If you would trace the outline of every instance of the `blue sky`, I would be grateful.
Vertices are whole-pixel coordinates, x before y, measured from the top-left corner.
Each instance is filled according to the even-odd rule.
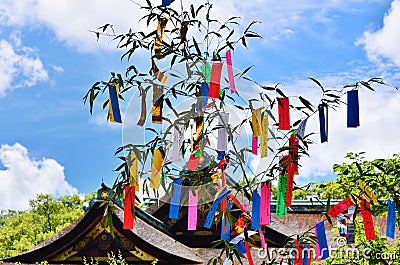
[[[106,113],[97,105],[94,115],[90,116],[87,106],[83,105],[82,97],[95,81],[108,78],[110,71],[122,71],[126,63],[120,63],[120,53],[110,41],[96,42],[95,35],[88,32],[106,23],[112,23],[117,30],[124,31],[130,27],[137,28],[136,20],[142,13],[130,0],[65,0],[53,1],[49,0],[17,1],[6,0],[0,2],[0,109],[3,117],[0,135],[0,209],[12,208],[16,209],[27,208],[28,199],[33,198],[35,193],[50,193],[56,195],[91,192],[97,189],[102,179],[110,186],[116,174],[112,171],[119,163],[113,156],[115,149],[122,144],[122,126],[106,123]],[[315,77],[328,87],[336,88],[372,77],[382,77],[389,84],[399,86],[400,51],[398,45],[400,38],[400,1],[372,0],[328,0],[280,1],[272,0],[244,1],[232,0],[215,3],[217,18],[237,15],[241,16],[245,24],[253,19],[261,22],[255,28],[264,38],[249,42],[249,49],[239,48],[233,54],[234,67],[244,69],[249,65],[254,65],[249,75],[259,83],[274,85],[281,82],[283,89],[294,95],[301,93],[318,103],[319,90],[307,77]],[[314,146],[311,150],[311,158],[305,159],[299,181],[329,180],[332,163],[342,163],[345,152],[351,151],[367,151],[368,157],[387,157],[400,150],[400,141],[397,141],[399,102],[399,93],[389,87],[380,87],[374,94],[364,89],[360,94],[361,114],[361,128],[349,130],[345,128],[345,109],[338,110],[331,119],[330,143]],[[142,55],[132,58],[137,64],[148,63]],[[310,121],[308,129],[316,131],[317,123]]]

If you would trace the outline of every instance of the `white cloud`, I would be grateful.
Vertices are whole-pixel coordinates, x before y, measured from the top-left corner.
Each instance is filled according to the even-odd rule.
[[[386,59],[394,63],[398,66],[400,66],[400,51],[398,48],[398,44],[400,41],[400,33],[398,29],[400,22],[400,0],[396,0],[392,2],[390,10],[385,15],[382,28],[376,31],[365,31],[363,37],[356,44],[363,45],[367,53],[368,58],[372,61],[377,62],[381,62]]]
[[[39,82],[46,81],[48,80],[48,76],[47,72],[44,68],[42,62],[34,49],[26,46],[22,46],[21,41],[15,33],[10,36],[11,42],[4,39],[0,39],[0,96],[4,96],[6,92],[22,87],[30,87]]]
[[[73,187],[65,180],[64,167],[54,159],[44,158],[37,160],[29,156],[27,148],[16,142],[14,145],[1,145],[0,150],[0,163],[4,165],[5,170],[0,170],[0,209],[16,209],[14,210],[26,209],[29,205],[29,200],[35,198],[35,195],[40,193],[58,196],[68,195],[77,193],[77,189]]]

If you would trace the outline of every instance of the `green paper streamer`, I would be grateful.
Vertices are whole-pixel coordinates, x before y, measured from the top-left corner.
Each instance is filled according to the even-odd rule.
[[[286,192],[287,186],[288,176],[285,176],[279,175],[278,180],[278,192],[276,210],[276,217],[286,217],[287,215],[287,207],[285,207]]]
[[[206,62],[208,63],[206,63],[201,66],[200,65],[200,69],[203,75],[205,76],[207,84],[208,84],[208,86],[210,85],[210,81],[211,67],[210,63]]]

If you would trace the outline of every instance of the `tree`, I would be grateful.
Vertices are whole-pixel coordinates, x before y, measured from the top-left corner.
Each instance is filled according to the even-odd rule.
[[[83,213],[83,200],[77,195],[66,196],[56,199],[50,195],[38,194],[36,199],[30,200],[30,206],[29,210],[21,211],[2,211],[0,215],[0,258],[3,258],[18,254],[33,247],[61,230],[81,216]],[[86,201],[91,198],[87,197]]]
[[[322,91],[318,109],[301,95],[288,96],[278,84],[274,86],[261,85],[246,76],[251,67],[233,74],[235,82],[248,82],[249,87],[256,86],[261,90],[254,94],[254,98],[242,99],[240,90],[234,91],[231,86],[231,79],[222,77],[221,90],[219,81],[210,80],[210,72],[215,67],[217,73],[227,56],[226,51],[248,46],[249,39],[262,37],[252,29],[257,22],[253,21],[246,27],[241,26],[239,18],[232,17],[222,22],[212,17],[212,3],[208,1],[198,5],[191,4],[186,8],[186,3],[182,0],[169,5],[172,1],[163,1],[163,5],[155,5],[149,0],[142,4],[136,4],[147,13],[139,20],[147,30],[136,31],[131,29],[125,33],[117,33],[112,24],[106,24],[94,32],[97,38],[108,37],[115,41],[117,48],[123,50],[121,60],[126,59],[129,65],[124,74],[112,72],[109,80],[95,82],[83,98],[92,114],[95,102],[104,95],[103,108],[109,107],[107,118],[111,121],[121,122],[117,102],[131,91],[134,104],[142,105],[138,126],[143,126],[147,138],[141,143],[126,143],[115,151],[122,163],[114,170],[118,173],[113,188],[118,196],[123,197],[124,186],[140,186],[145,192],[150,193],[152,187],[157,196],[159,184],[167,192],[171,192],[172,186],[181,184],[171,182],[179,180],[192,192],[199,187],[214,187],[213,182],[218,179],[213,169],[217,168],[217,172],[233,180],[234,184],[229,188],[231,192],[244,194],[251,202],[253,193],[260,183],[273,181],[288,174],[289,170],[296,168],[301,157],[308,154],[308,146],[314,143],[309,139],[311,134],[301,135],[295,130],[300,123],[309,117],[330,109],[335,109],[342,104],[341,97],[349,90],[356,90],[363,87],[373,90],[372,85],[377,83],[384,84],[381,78],[373,78],[338,89],[326,89],[317,79],[309,78]],[[258,135],[262,121],[270,119],[270,125],[263,129],[269,140],[277,143],[276,148],[268,147],[272,157],[261,173],[255,173],[249,166],[248,154],[252,151],[249,144],[251,134]],[[196,126],[196,132],[179,147],[179,153],[189,164],[180,167],[168,160],[167,152],[172,148],[174,131],[190,131],[191,126]],[[276,117],[276,109],[287,107],[299,114],[297,118],[289,122],[289,127],[281,128],[281,117]],[[214,259],[214,264],[223,260],[223,254],[229,259],[244,257],[232,246],[225,241],[221,241],[216,244],[224,245],[226,251]],[[229,150],[221,153],[217,146],[210,144],[217,133],[222,130],[227,134]],[[200,203],[211,204],[216,193],[214,189],[210,188],[203,192]],[[152,111],[152,122],[146,122],[146,109],[147,95],[153,92]],[[148,57],[148,64],[138,65],[131,62],[139,50]],[[225,215],[233,226],[236,220],[225,207],[219,207],[219,217]],[[235,123],[224,119],[226,113],[236,113],[239,118]],[[246,232],[251,225],[251,217],[245,228],[246,242],[252,243]],[[250,132],[243,141],[238,139],[246,129]],[[189,103],[184,109],[179,109],[178,105],[183,102]],[[169,67],[164,71],[160,71],[157,64]],[[293,181],[287,183],[290,188],[294,185]],[[227,183],[221,180],[221,188]],[[264,145],[263,152],[268,151]],[[168,110],[171,116],[165,115]],[[304,237],[305,243],[310,240]],[[196,163],[202,164],[200,169]],[[188,165],[194,163],[194,167]]]

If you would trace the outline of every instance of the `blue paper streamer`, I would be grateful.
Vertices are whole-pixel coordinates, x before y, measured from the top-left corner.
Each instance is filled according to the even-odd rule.
[[[217,151],[217,160],[221,160],[224,159],[225,155],[225,151]]]
[[[234,246],[237,246],[237,249],[235,249],[241,253],[241,254],[245,254],[246,252],[246,248],[243,240],[240,240],[242,241],[238,241],[240,242]]]
[[[324,222],[323,221],[316,224],[316,230],[320,252],[319,254],[321,258],[321,260],[323,260],[329,257],[329,250],[327,242],[327,240],[325,232]]]
[[[308,265],[309,253],[308,245],[307,244],[303,244],[302,259],[302,265]]]
[[[110,85],[109,83],[108,87],[109,89],[109,93],[111,104],[111,109],[114,119],[115,123],[116,122],[122,123],[121,117],[118,100],[117,89],[115,85]]]
[[[394,202],[389,199],[388,200],[388,210],[387,221],[386,232],[386,236],[387,236],[394,239],[395,233],[396,214],[396,207]]]
[[[260,218],[260,209],[261,199],[260,195],[257,190],[255,190],[253,191],[252,202],[252,229],[261,229]]]
[[[170,5],[173,1],[174,0],[162,0],[162,7],[165,7]]]
[[[174,219],[178,219],[179,214],[180,202],[181,193],[182,185],[182,180],[181,178],[177,178],[173,180],[174,184],[173,185],[173,191],[171,199],[170,204],[169,218]]]
[[[228,241],[230,240],[230,235],[231,227],[229,219],[226,220],[226,226],[227,230],[225,234],[224,228],[225,220],[225,213],[222,217],[221,226],[221,239]],[[229,201],[227,204],[226,211],[230,211],[231,207],[231,205]]]
[[[347,127],[350,128],[354,128],[360,126],[359,115],[359,107],[358,90],[352,90],[347,92]]]
[[[208,213],[203,227],[206,228],[211,228],[211,226],[213,222],[215,214],[216,211],[219,205],[222,201],[225,198],[230,194],[230,190],[228,190],[225,186],[224,189],[214,201]]]
[[[319,105],[318,106],[319,117],[320,127],[320,135],[321,143],[327,142],[327,129],[325,115],[325,107],[321,104]]]

